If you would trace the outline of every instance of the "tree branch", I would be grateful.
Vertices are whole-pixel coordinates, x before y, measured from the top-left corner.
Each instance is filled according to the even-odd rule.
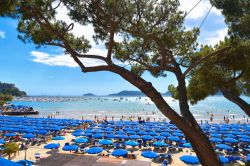
[[[105,57],[97,55],[87,54],[76,54],[77,57],[84,58],[97,59],[105,61],[107,64],[107,59]]]
[[[235,76],[231,79],[225,82],[225,85],[229,84],[236,81],[242,77],[244,73],[243,69],[238,76]]]
[[[190,67],[188,67],[182,75],[183,78],[185,78],[188,73],[193,69],[204,61],[208,59],[213,56],[218,55],[222,53],[230,48],[231,47],[227,46],[214,52],[203,57],[192,64],[191,63]]]

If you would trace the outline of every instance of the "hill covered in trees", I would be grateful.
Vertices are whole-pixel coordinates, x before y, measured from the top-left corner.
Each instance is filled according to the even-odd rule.
[[[14,85],[16,84],[4,83],[0,82],[0,94],[8,94],[14,96],[26,96],[26,92],[20,90]]]

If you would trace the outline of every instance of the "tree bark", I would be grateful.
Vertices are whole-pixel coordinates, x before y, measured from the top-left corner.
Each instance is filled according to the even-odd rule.
[[[203,132],[189,110],[187,99],[185,83],[185,79],[182,79],[180,83],[179,90],[183,96],[180,99],[180,105],[182,117],[173,110],[166,102],[160,93],[153,87],[151,83],[147,82],[143,79],[137,75],[119,66],[114,65],[107,70],[118,74],[126,80],[128,81],[139,89],[152,100],[158,109],[178,127],[184,133],[186,137],[190,142],[200,161],[203,166],[221,166],[221,164],[207,137]]]
[[[208,138],[205,133],[204,133],[191,113],[189,109],[186,86],[185,79],[186,78],[183,78],[181,73],[179,69],[179,73],[175,73],[178,81],[178,88],[177,88],[179,96],[179,103],[180,111],[182,116],[188,124],[187,130],[183,131],[183,132],[188,139],[192,145],[192,147],[196,153],[202,165],[221,165],[215,152]]]
[[[235,95],[232,93],[226,88],[220,88],[220,91],[221,89],[223,95],[225,98],[239,106],[245,113],[249,118],[250,116],[250,104],[249,104],[239,96],[237,95]]]

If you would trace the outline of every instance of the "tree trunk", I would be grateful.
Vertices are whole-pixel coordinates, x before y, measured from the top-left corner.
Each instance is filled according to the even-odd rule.
[[[166,102],[160,93],[153,87],[151,83],[147,82],[143,79],[137,75],[121,67],[117,66],[113,66],[107,70],[118,74],[142,91],[146,95],[152,100],[158,109],[178,127],[184,133],[186,137],[190,142],[200,161],[203,166],[222,166],[212,147],[207,137],[203,132],[189,110],[189,108],[186,93],[185,80],[183,79],[179,86],[181,97],[180,101],[180,105],[182,117],[173,110]]]
[[[250,104],[249,104],[245,101],[239,96],[235,95],[232,93],[226,88],[220,88],[221,92],[222,90],[223,95],[225,98],[239,106],[245,113],[249,118],[250,116]]]
[[[200,161],[202,165],[208,165],[206,166],[215,165],[221,165],[217,156],[208,138],[205,133],[204,133],[191,113],[189,109],[186,86],[185,79],[186,78],[182,78],[181,73],[182,72],[176,73],[176,75],[178,82],[178,86],[177,91],[178,89],[179,103],[180,111],[182,116],[188,124],[188,126],[183,132],[188,140],[189,140]]]

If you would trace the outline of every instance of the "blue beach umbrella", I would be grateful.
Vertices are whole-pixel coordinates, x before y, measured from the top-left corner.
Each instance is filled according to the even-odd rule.
[[[168,136],[170,137],[166,137],[171,141],[180,142],[182,140],[178,137],[172,136]]]
[[[168,132],[163,132],[159,134],[162,136],[163,136],[167,137],[172,135]]]
[[[125,157],[127,155],[128,151],[124,149],[116,149],[118,150],[114,150],[111,154],[112,156],[119,157],[124,156]]]
[[[218,144],[217,143],[216,148],[221,149],[230,150],[233,149],[229,146],[225,144]]]
[[[21,165],[25,166],[31,166],[35,163],[29,160],[20,160],[15,163],[23,164]]]
[[[92,137],[94,138],[98,138],[98,139],[103,137],[105,135],[98,133],[97,134],[93,134]]]
[[[239,135],[236,135],[240,138],[243,138],[250,139],[250,136],[243,134]]]
[[[127,139],[129,137],[127,135],[123,134],[120,134],[116,135],[116,138],[123,139]]]
[[[101,139],[103,140],[99,140],[99,143],[103,145],[111,145],[113,142],[111,140],[105,139]]]
[[[39,130],[35,133],[42,135],[45,135],[49,132],[46,130]]]
[[[0,158],[0,166],[24,166],[21,164],[17,163],[10,160],[8,160],[4,158]]]
[[[140,136],[138,135],[131,135],[130,134],[129,139],[134,139],[132,140],[139,139],[140,139]]]
[[[239,141],[242,142],[250,143],[250,139],[244,138],[240,138]]]
[[[153,140],[155,138],[149,135],[144,135],[140,137],[142,138],[140,139],[147,140]]]
[[[224,134],[223,136],[225,137],[236,138],[236,136],[232,134]]]
[[[187,148],[192,148],[191,144],[189,143],[184,143],[183,146]]]
[[[23,138],[32,139],[30,138],[35,138],[35,135],[34,135],[30,133],[26,134],[25,135],[24,133]]]
[[[134,131],[127,131],[126,134],[132,135],[137,133]]]
[[[199,161],[198,157],[189,155],[184,155],[180,157],[180,160],[187,164],[198,164],[199,162]]]
[[[164,142],[154,142],[153,145],[157,147],[165,147],[169,145]]]
[[[137,146],[140,144],[138,142],[132,141],[126,141],[125,144],[130,146],[134,146],[132,147]]]
[[[62,149],[62,150],[67,151],[77,151],[78,150],[78,146],[76,145],[66,145],[68,146],[64,146]]]
[[[238,143],[238,140],[237,140],[233,138],[228,137],[223,139],[225,140],[223,141],[230,143]]]
[[[183,134],[178,132],[174,132],[173,134],[174,136],[183,137],[185,135]]]
[[[45,145],[44,148],[47,149],[57,149],[61,146],[60,145],[59,143],[52,143]]]
[[[215,133],[211,133],[210,136],[213,137],[221,137],[221,134]]]
[[[167,137],[163,136],[160,135],[158,136],[153,137],[158,141],[159,141],[163,140]]]
[[[157,156],[159,155],[155,152],[151,151],[145,151],[141,153],[141,157],[142,156],[146,158],[151,158],[151,159],[159,157]]]
[[[80,136],[84,136],[86,134],[82,132],[73,132],[72,135],[76,137]]]
[[[53,137],[52,140],[65,140],[65,137],[61,136],[55,136],[57,137]]]
[[[4,144],[5,143],[4,139],[0,139],[0,144]]]
[[[94,147],[90,148],[87,150],[85,151],[89,154],[97,154],[102,152],[103,150],[103,148],[99,147]]]
[[[157,133],[153,131],[148,133],[148,134],[152,136],[158,136],[158,133]]]
[[[147,135],[148,133],[144,131],[140,131],[136,133],[139,135]]]
[[[74,142],[79,143],[87,143],[88,141],[88,139],[86,138],[76,138],[74,141]]]
[[[217,137],[212,137],[208,140],[212,141],[210,142],[219,143],[223,141],[223,140]]]
[[[229,159],[223,156],[219,156],[219,158],[222,164],[224,164],[229,163]]]
[[[17,135],[14,133],[7,133],[2,136],[8,137],[12,137]]]
[[[110,139],[115,138],[116,138],[115,134],[111,133],[106,135],[107,138],[112,138]]]

